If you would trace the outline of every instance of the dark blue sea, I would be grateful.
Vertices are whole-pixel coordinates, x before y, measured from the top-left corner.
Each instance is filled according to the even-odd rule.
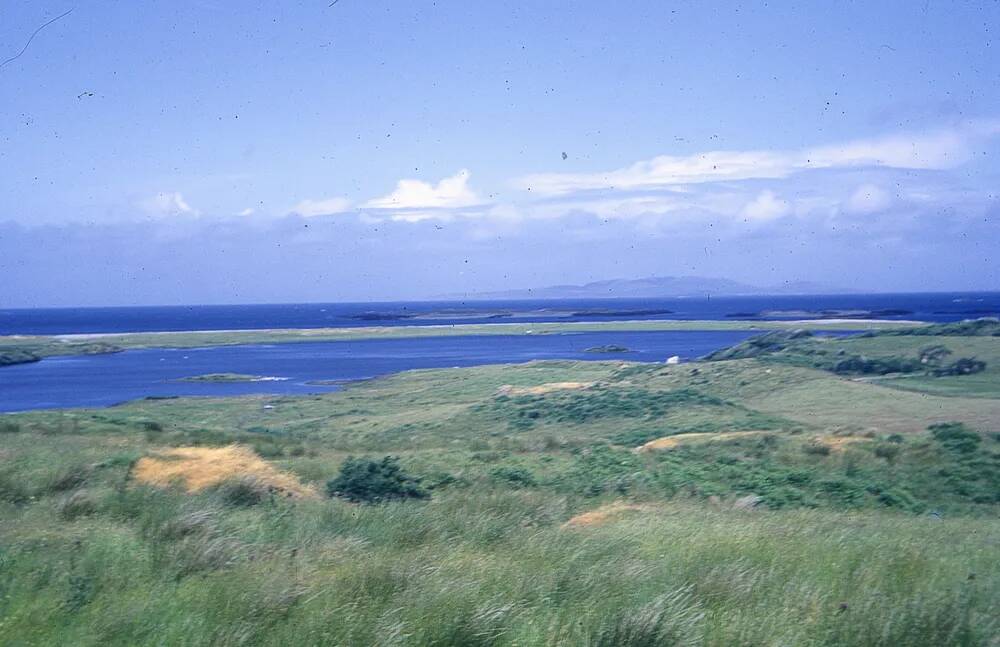
[[[687,361],[743,340],[754,333],[709,331],[667,331],[663,332],[613,332],[536,335],[380,339],[199,348],[135,350],[106,355],[54,357],[35,363],[0,368],[0,413],[48,408],[101,407],[146,397],[321,393],[339,388],[335,382],[371,378],[411,369],[467,366],[546,359],[662,361],[675,354]],[[50,309],[0,311],[0,334],[56,334],[146,331],[214,330],[482,323],[494,322],[733,319],[869,318],[950,321],[1000,314],[1000,294],[961,294],[740,297],[692,299],[615,299],[611,300],[448,302]],[[241,383],[183,382],[179,378],[226,372],[265,376],[272,380]],[[615,344],[632,350],[627,354],[586,353],[589,347]]]

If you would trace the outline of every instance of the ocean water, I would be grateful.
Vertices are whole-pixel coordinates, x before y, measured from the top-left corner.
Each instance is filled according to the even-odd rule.
[[[795,319],[810,315],[837,317],[845,311],[860,318],[870,312],[880,318],[931,321],[953,321],[972,317],[1000,315],[1000,292],[986,293],[952,293],[800,296],[767,296],[642,299],[590,299],[514,301],[468,301],[202,306],[30,309],[0,309],[0,335],[91,333],[116,332],[296,328],[551,321],[595,321],[621,319],[719,320],[728,318]]]
[[[49,358],[40,362],[0,368],[0,413],[46,408],[101,407],[143,397],[309,394],[334,390],[339,386],[315,382],[360,380],[406,370],[549,359],[660,361],[677,354],[687,361],[746,339],[755,333],[712,331],[666,331],[658,332],[611,332],[526,336],[483,336],[365,340],[181,349],[134,350],[116,354]],[[866,317],[946,322],[1000,313],[1000,293],[959,294],[738,297],[694,299],[600,299],[557,301],[504,301],[111,308],[0,310],[0,334],[56,334],[149,331],[378,326],[507,322],[669,319],[689,320],[837,318]],[[226,372],[265,376],[281,379],[243,383],[179,382],[179,378]],[[612,343],[634,350],[625,354],[589,354],[585,349]]]
[[[330,342],[232,346],[185,349],[144,349],[104,355],[56,357],[37,362],[0,368],[0,411],[8,412],[34,409],[107,406],[134,399],[153,396],[229,396],[253,394],[307,394],[335,390],[337,385],[317,385],[315,381],[349,381],[375,377],[411,369],[456,367],[546,359],[662,361],[675,354],[689,360],[739,342],[753,334],[746,332],[671,332],[612,332],[525,336],[462,336],[402,339],[376,339]],[[178,382],[180,378],[224,372],[281,378],[277,380],[238,383]],[[629,348],[633,352],[612,354],[585,352],[590,347],[614,344]]]

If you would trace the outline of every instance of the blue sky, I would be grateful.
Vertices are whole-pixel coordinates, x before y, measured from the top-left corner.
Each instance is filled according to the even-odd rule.
[[[1000,6],[995,2],[759,3],[371,1],[261,3],[211,2],[88,3],[6,0],[0,22],[0,60],[15,55],[38,26],[69,9],[73,11],[39,32],[23,55],[0,69],[0,306],[326,301],[418,298],[436,294],[654,275],[721,276],[763,285],[806,280],[866,290],[1000,289],[995,250],[1000,248]]]

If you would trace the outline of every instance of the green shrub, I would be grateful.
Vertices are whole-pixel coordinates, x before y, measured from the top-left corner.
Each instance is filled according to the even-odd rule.
[[[854,355],[839,360],[833,364],[830,370],[838,374],[883,375],[894,373],[910,373],[922,370],[924,366],[919,359],[895,356],[878,358],[869,358],[862,355]]]
[[[940,344],[936,344],[919,350],[919,359],[924,365],[939,366],[944,358],[952,354],[952,351]]]
[[[879,443],[874,449],[875,455],[888,461],[891,462],[897,457],[901,450],[899,444],[885,443]]]
[[[95,512],[97,508],[96,503],[89,493],[84,490],[77,490],[62,498],[59,502],[57,508],[60,516],[66,520],[72,520],[82,516],[91,514]]]
[[[967,428],[963,423],[951,422],[934,424],[928,427],[933,437],[943,446],[950,451],[962,454],[974,453],[977,449],[982,440],[979,434]]]
[[[521,467],[508,467],[504,466],[495,468],[491,471],[491,475],[498,480],[504,481],[516,487],[532,487],[538,484],[532,473],[526,469]]]
[[[810,441],[803,445],[802,449],[806,453],[811,455],[826,456],[831,453],[831,448],[827,445],[821,442],[815,441]]]
[[[18,433],[21,431],[21,427],[18,423],[11,421],[0,421],[0,433]]]
[[[246,476],[230,480],[223,483],[217,488],[217,494],[226,505],[234,507],[250,507],[261,503],[267,499],[271,493],[271,489],[258,479],[251,476]]]
[[[512,397],[500,396],[490,406],[493,410],[509,420],[512,428],[527,429],[540,422],[554,422],[568,424],[579,424],[607,418],[636,418],[648,420],[661,417],[677,407],[700,405],[718,406],[727,404],[723,399],[686,388],[670,391],[656,391],[634,388],[630,389],[589,390],[555,395],[529,395]]]
[[[349,457],[342,466],[339,476],[327,482],[326,490],[329,496],[345,498],[353,502],[376,503],[393,499],[422,499],[430,497],[429,493],[420,486],[420,480],[403,472],[398,463],[398,457],[386,456],[380,460]]]
[[[986,362],[973,358],[960,358],[952,363],[947,365],[938,367],[931,371],[931,375],[937,377],[948,376],[969,375],[981,372],[986,369]]]

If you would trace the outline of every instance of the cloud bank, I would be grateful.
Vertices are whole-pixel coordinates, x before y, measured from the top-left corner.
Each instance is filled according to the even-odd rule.
[[[139,204],[146,218],[98,226],[72,222],[44,227],[0,223],[0,307],[113,303],[270,302],[423,298],[436,294],[582,282],[604,278],[667,275],[727,276],[762,285],[798,280],[829,282],[865,290],[996,289],[1000,282],[994,250],[1000,248],[1000,206],[994,169],[976,167],[977,156],[1000,129],[983,123],[917,135],[896,135],[788,152],[737,151],[657,158],[604,174],[548,173],[529,190],[491,202],[472,189],[467,169],[437,181],[401,179],[391,193],[356,204],[344,197],[299,200],[291,212],[270,215],[260,210],[210,218],[191,205],[180,191],[161,192]]]
[[[786,178],[796,172],[821,169],[886,168],[923,170],[952,168],[968,160],[974,144],[1000,132],[1000,123],[989,121],[975,123],[962,128],[946,129],[925,133],[903,134],[858,140],[794,151],[711,151],[685,156],[662,155],[624,168],[598,173],[543,173],[524,176],[514,181],[515,186],[538,195],[555,196],[590,190],[662,188],[714,182]]]

